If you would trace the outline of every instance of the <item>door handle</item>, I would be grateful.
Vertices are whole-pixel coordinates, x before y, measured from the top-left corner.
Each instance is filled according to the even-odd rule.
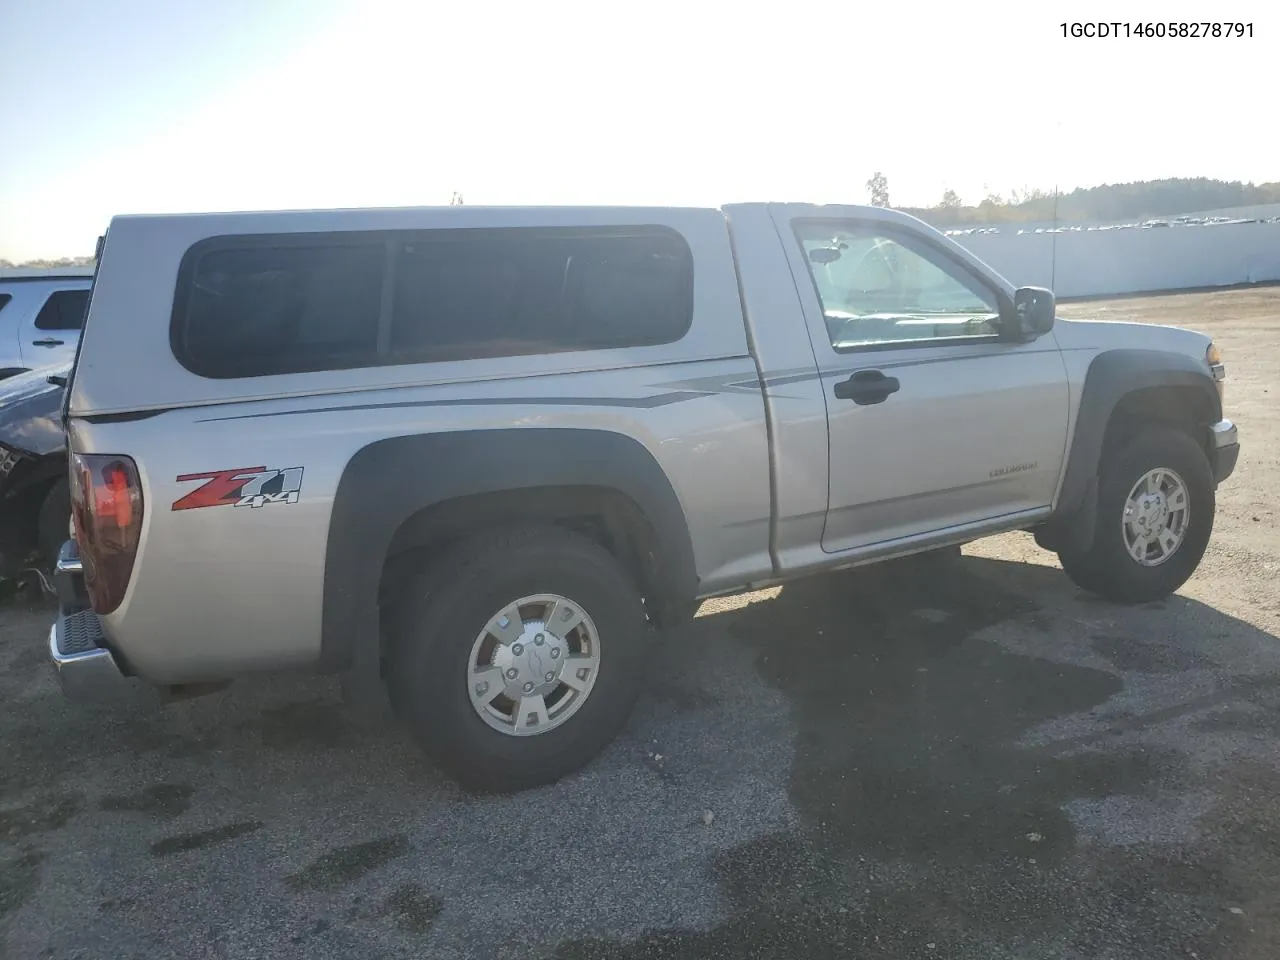
[[[835,398],[852,400],[859,405],[868,405],[880,403],[899,390],[901,384],[897,378],[887,376],[879,370],[863,370],[855,373],[846,380],[836,383],[834,387]]]
[[[33,346],[52,347],[64,345],[64,341],[59,339],[49,338],[45,338],[32,341]]]

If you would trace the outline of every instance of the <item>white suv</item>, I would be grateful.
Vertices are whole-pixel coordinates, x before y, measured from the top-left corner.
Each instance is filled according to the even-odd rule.
[[[88,301],[93,271],[91,267],[62,267],[58,268],[14,268],[0,270],[0,379],[31,369],[73,362]]]

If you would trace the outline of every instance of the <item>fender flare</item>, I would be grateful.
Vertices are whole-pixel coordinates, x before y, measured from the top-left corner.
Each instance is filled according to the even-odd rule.
[[[1067,464],[1055,511],[1041,535],[1042,542],[1084,550],[1093,543],[1098,472],[1108,427],[1114,412],[1124,398],[1138,391],[1159,387],[1193,388],[1202,394],[1215,422],[1222,417],[1221,402],[1208,369],[1188,355],[1170,351],[1139,349],[1117,349],[1100,353],[1091,362],[1085,377]]]
[[[649,522],[662,555],[655,559],[670,603],[692,604],[698,584],[692,541],[685,513],[667,476],[649,450],[632,437],[602,429],[535,428],[456,431],[395,437],[373,442],[358,451],[346,465],[334,497],[325,557],[320,669],[332,672],[349,668],[360,651],[377,650],[379,589],[385,558],[399,525],[422,509],[460,497],[533,488],[594,486],[614,490],[630,498]]]

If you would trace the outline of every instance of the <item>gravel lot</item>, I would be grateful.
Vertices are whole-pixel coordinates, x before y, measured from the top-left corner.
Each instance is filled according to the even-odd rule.
[[[881,571],[827,577],[706,605],[696,623],[663,642],[653,688],[620,741],[587,771],[556,786],[511,798],[469,798],[435,773],[395,730],[357,729],[343,713],[333,680],[288,677],[244,682],[219,695],[164,706],[144,691],[119,707],[87,709],[63,702],[44,657],[49,610],[0,610],[0,956],[16,958],[606,958],[823,957],[966,958],[1278,958],[1280,951],[1280,532],[1274,495],[1280,478],[1280,350],[1280,288],[1064,305],[1065,315],[1162,321],[1211,331],[1226,353],[1228,414],[1240,425],[1244,451],[1236,474],[1221,490],[1215,536],[1200,572],[1175,598],[1132,610],[1083,596],[1023,534],[974,544],[945,583],[902,582]]]

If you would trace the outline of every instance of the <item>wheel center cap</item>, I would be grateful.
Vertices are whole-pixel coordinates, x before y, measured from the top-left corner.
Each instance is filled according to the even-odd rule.
[[[1144,496],[1137,506],[1136,515],[1134,522],[1142,535],[1149,538],[1155,535],[1167,519],[1169,512],[1165,497],[1161,494]]]
[[[510,699],[517,700],[526,696],[549,693],[558,686],[566,655],[563,641],[547,631],[541,622],[528,622],[522,634],[510,644],[499,646],[493,656],[493,664],[503,670],[504,692]]]

